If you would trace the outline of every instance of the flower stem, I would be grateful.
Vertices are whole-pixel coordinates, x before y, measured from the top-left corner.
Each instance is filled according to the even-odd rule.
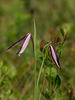
[[[37,82],[37,93],[38,91],[38,86],[41,74],[44,63],[45,59],[45,57],[44,57],[41,65],[38,77]]]
[[[34,70],[35,72],[35,82],[34,95],[34,100],[37,100],[37,91],[36,80],[37,82],[36,73],[36,30],[35,19],[34,22],[34,50],[35,62]]]
[[[48,46],[49,44],[46,45],[44,48],[45,49],[46,48],[46,52],[45,55],[44,54],[43,60],[40,68],[40,71],[39,71],[38,79],[37,79],[37,93],[38,93],[38,85],[39,85],[39,80],[40,80],[41,72],[42,72],[42,68],[43,68],[44,63],[45,59],[48,53]],[[47,47],[47,48],[46,48]]]

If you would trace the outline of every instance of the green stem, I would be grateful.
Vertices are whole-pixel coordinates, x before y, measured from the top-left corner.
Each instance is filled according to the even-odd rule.
[[[34,21],[34,50],[35,62],[34,70],[35,72],[35,82],[34,95],[34,100],[37,100],[37,91],[36,80],[37,82],[36,73],[36,31],[35,20]]]
[[[42,71],[42,68],[43,68],[44,63],[45,59],[48,53],[48,47],[50,43],[46,44],[43,49],[43,52],[44,52],[44,49],[46,48],[46,52],[43,58],[43,60],[40,68],[40,71],[38,76],[38,79],[37,79],[37,87],[39,83],[40,76]],[[47,47],[47,48],[46,47]]]
[[[40,77],[42,70],[44,64],[45,58],[44,56],[40,69],[40,70],[37,81],[37,92],[38,90],[38,85],[39,83]]]
[[[48,47],[47,47],[45,55],[43,58],[43,59],[40,69],[37,81],[37,95],[38,93],[38,87],[41,74],[44,63],[45,59],[47,55]],[[48,45],[44,46],[46,47]],[[45,49],[45,48],[44,48],[44,49]]]
[[[51,81],[50,83],[50,100],[51,100]],[[50,68],[50,78],[51,76],[51,66]]]

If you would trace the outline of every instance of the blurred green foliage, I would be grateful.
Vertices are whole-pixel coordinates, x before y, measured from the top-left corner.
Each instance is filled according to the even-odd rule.
[[[59,89],[59,90],[56,91],[56,96],[55,94],[54,100],[68,100],[71,96],[74,97],[75,95],[75,24],[75,0],[29,0],[0,0],[0,100],[33,100],[34,86],[34,57],[32,48],[32,43],[30,42],[29,46],[28,46],[23,54],[19,58],[16,54],[15,56],[16,53],[19,49],[19,45],[17,46],[9,52],[6,51],[7,48],[12,44],[17,41],[22,37],[24,36],[29,32],[31,32],[33,36],[33,19],[34,17],[36,21],[37,35],[37,76],[39,71],[39,70],[41,63],[41,62],[39,59],[40,56],[41,58],[41,54],[39,46],[39,42],[43,39],[45,39],[47,41],[51,41],[51,38],[54,38],[59,36],[62,38],[64,37],[62,36],[61,36],[59,31],[60,31],[61,27],[64,31],[64,33],[65,35],[67,31],[67,39],[63,46],[59,48],[62,52],[60,57],[60,61],[62,69],[57,71],[59,73],[61,80],[61,85]],[[44,72],[42,72],[39,88],[39,100],[46,100],[43,95],[41,95],[40,89],[43,88],[44,82]],[[71,99],[74,100],[75,100],[75,98]],[[48,89],[47,92],[48,94]]]

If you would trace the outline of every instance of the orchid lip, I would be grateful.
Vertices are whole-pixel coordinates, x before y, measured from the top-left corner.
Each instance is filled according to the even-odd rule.
[[[58,56],[55,50],[55,49],[52,44],[50,44],[50,48],[52,57],[54,61],[57,66],[57,67],[61,69],[59,62]]]

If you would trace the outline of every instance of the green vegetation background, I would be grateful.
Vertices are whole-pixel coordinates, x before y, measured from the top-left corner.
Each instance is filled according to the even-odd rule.
[[[6,51],[6,47],[7,48],[24,36],[29,32],[31,32],[33,36],[33,19],[34,17],[36,21],[37,35],[37,74],[38,74],[41,62],[38,58],[42,55],[41,54],[39,46],[39,42],[43,39],[50,41],[50,30],[55,29],[59,29],[63,24],[67,23],[72,24],[72,27],[70,32],[69,32],[67,40],[63,46],[62,51],[62,55],[60,59],[62,70],[58,71],[59,74],[61,78],[62,83],[57,95],[54,99],[55,100],[67,100],[69,99],[65,99],[68,97],[67,92],[69,88],[68,84],[69,85],[70,85],[72,91],[74,96],[75,96],[75,0],[0,0],[0,59],[1,65],[3,60],[3,65],[1,69],[0,70],[0,96],[1,100],[33,100],[34,90],[34,57],[32,49],[32,45],[31,41],[30,43],[23,54],[19,57],[16,53],[19,49],[20,45],[19,45],[14,48],[9,52]],[[43,77],[43,73],[45,72],[42,72],[39,88],[43,87],[42,86],[43,82],[44,82]],[[39,90],[39,98],[41,98],[43,98],[38,100],[45,100],[45,98],[43,96],[41,97],[40,89]],[[52,33],[53,36],[57,34]]]

